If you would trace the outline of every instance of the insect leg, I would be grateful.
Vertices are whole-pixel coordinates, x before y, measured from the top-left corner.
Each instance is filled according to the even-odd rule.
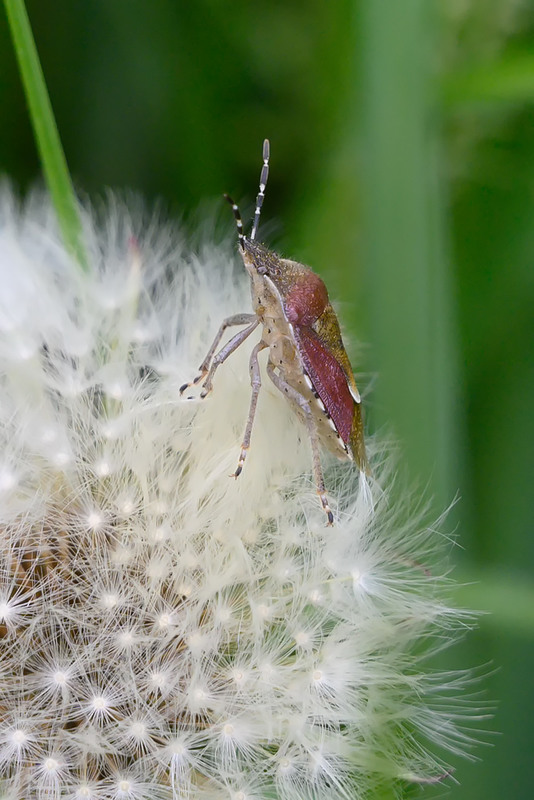
[[[216,370],[248,337],[256,328],[259,323],[259,318],[254,315],[250,315],[255,319],[248,327],[234,335],[221,349],[214,357],[205,380],[202,385],[202,390],[199,397],[204,398],[211,391],[213,378]]]
[[[287,397],[291,398],[299,407],[303,412],[309,435],[312,450],[313,470],[316,485],[317,493],[320,499],[323,509],[327,515],[328,525],[332,525],[334,521],[334,517],[329,505],[325,487],[320,457],[320,450],[318,434],[309,403],[302,395],[285,381],[279,374],[275,372],[272,364],[268,361],[267,368],[267,373],[277,388]]]
[[[241,473],[250,444],[252,430],[257,403],[261,385],[261,378],[258,360],[258,353],[268,346],[262,339],[253,349],[250,358],[249,366],[252,390],[249,412],[238,465],[235,472],[231,477],[237,478]]]
[[[199,368],[199,374],[193,381],[183,384],[179,390],[181,395],[189,387],[198,383],[205,378],[208,373],[214,354],[224,333],[228,327],[242,325],[250,325],[255,321],[257,325],[257,318],[255,314],[243,313],[226,318],[222,323],[212,343],[204,360]],[[236,347],[245,339],[240,339],[235,346]],[[250,332],[255,328],[251,328]]]

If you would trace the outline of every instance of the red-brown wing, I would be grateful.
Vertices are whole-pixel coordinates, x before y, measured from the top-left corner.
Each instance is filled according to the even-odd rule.
[[[336,359],[324,345],[317,334],[311,327],[295,325],[293,330],[304,366],[315,388],[327,411],[330,415],[344,443],[349,444],[354,414],[355,402],[350,392],[346,376],[342,368]]]

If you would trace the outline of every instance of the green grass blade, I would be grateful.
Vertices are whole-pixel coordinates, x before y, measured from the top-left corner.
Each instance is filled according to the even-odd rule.
[[[434,62],[434,21],[428,0],[378,3],[368,0],[362,4],[362,111],[365,145],[366,266],[370,300],[369,316],[376,368],[380,374],[376,394],[377,426],[392,427],[401,441],[403,460],[409,464],[411,473],[429,486],[439,505],[446,505],[456,493],[453,465],[458,453],[458,432],[454,413],[458,383],[455,373],[455,339],[452,308],[451,271],[447,259],[443,201],[439,178],[438,82],[432,71]]]
[[[30,24],[23,0],[5,0],[5,7],[16,54],[29,108],[31,120],[46,180],[66,247],[75,257],[83,269],[87,271],[88,265],[82,242],[82,229],[75,195],[52,109]]]
[[[511,635],[531,639],[534,633],[534,583],[526,576],[505,569],[483,568],[465,573],[466,582],[458,584],[455,588],[454,597],[456,602],[466,608],[472,608],[488,613],[480,618],[480,628],[494,630],[498,636]],[[463,576],[461,574],[457,578],[460,582]]]

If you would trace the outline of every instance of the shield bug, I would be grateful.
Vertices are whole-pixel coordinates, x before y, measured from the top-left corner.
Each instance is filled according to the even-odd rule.
[[[330,525],[334,522],[327,498],[320,459],[320,444],[341,459],[354,460],[361,473],[369,474],[369,470],[365,448],[360,396],[343,342],[337,317],[330,303],[324,281],[308,267],[295,261],[283,258],[259,243],[256,238],[269,170],[270,147],[267,138],[263,145],[263,161],[253,223],[250,236],[245,235],[239,207],[225,194],[232,207],[236,222],[240,254],[251,281],[253,312],[234,315],[223,321],[194,381],[179,388],[181,395],[189,386],[202,382],[201,398],[211,391],[215,371],[249,336],[258,326],[262,326],[261,339],[252,350],[249,363],[252,389],[251,402],[235,478],[241,474],[250,442],[261,381],[258,354],[268,347],[267,374],[282,394],[286,396],[306,425],[313,455],[313,469],[317,492]],[[227,327],[244,326],[219,351],[218,347]]]

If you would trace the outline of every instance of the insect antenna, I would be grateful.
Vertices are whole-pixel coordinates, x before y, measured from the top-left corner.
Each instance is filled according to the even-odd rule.
[[[243,225],[241,216],[240,211],[238,206],[229,195],[225,193],[223,196],[230,204],[235,218],[238,235],[238,239],[241,250],[244,250],[244,241],[245,237],[243,231]]]
[[[262,207],[265,194],[265,190],[268,178],[269,170],[270,145],[268,139],[265,139],[263,145],[263,164],[260,177],[259,191],[256,200],[256,205],[253,225],[250,240],[254,240],[257,232]],[[239,243],[241,250],[245,250],[244,243],[245,238],[243,224],[239,208],[238,206],[229,195],[225,193],[224,197],[231,205],[236,223]]]
[[[256,205],[253,225],[250,238],[251,240],[255,239],[259,223],[260,216],[264,198],[269,171],[270,144],[268,139],[265,139],[263,145],[263,164],[260,177],[259,191],[256,200]]]

